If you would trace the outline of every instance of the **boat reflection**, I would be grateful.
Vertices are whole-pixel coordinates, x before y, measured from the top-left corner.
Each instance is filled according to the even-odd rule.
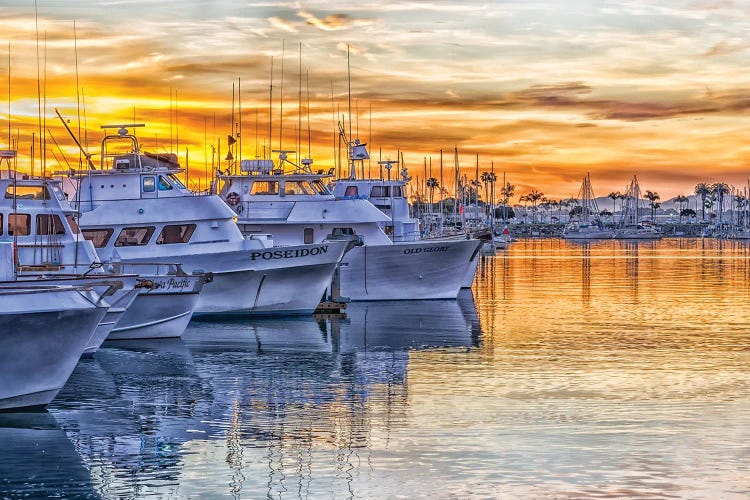
[[[182,339],[141,342],[118,342],[97,352],[95,359],[80,363],[52,409],[90,469],[98,492],[105,496],[136,496],[150,493],[183,496],[211,494],[239,495],[244,488],[273,495],[294,485],[309,487],[311,469],[331,466],[331,452],[336,453],[335,467],[351,471],[372,452],[373,441],[389,435],[393,426],[406,420],[409,403],[407,376],[410,354],[414,349],[466,349],[478,345],[480,336],[473,298],[469,292],[458,301],[427,301],[349,304],[346,318],[271,318],[214,322],[192,321]],[[209,466],[213,474],[195,475],[186,471]]]
[[[91,482],[90,474],[77,451],[52,414],[46,412],[0,413],[0,442],[2,446],[0,453],[0,498],[15,498],[19,496],[39,498],[61,497],[68,498],[93,498],[97,497]]]

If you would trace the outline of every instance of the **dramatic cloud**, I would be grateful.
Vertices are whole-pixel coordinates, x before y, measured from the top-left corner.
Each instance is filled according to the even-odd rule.
[[[5,37],[11,44],[11,113],[0,105],[0,130],[7,130],[8,120],[19,147],[21,168],[29,169],[31,134],[38,131],[37,66],[46,91],[48,125],[65,151],[74,147],[54,117],[54,106],[75,123],[81,94],[91,149],[95,149],[100,124],[137,119],[148,123],[142,138],[149,149],[177,149],[169,135],[178,127],[181,162],[188,147],[192,172],[203,172],[219,142],[242,123],[243,155],[254,156],[270,149],[291,148],[309,134],[315,165],[334,165],[337,122],[342,121],[371,145],[371,154],[395,157],[400,151],[410,169],[420,170],[426,158],[452,165],[454,147],[467,174],[471,174],[478,154],[482,171],[494,165],[522,188],[535,187],[556,198],[574,195],[582,176],[590,170],[598,193],[622,188],[635,170],[647,189],[661,190],[663,198],[684,192],[699,179],[719,179],[740,185],[745,180],[750,156],[744,116],[750,107],[750,75],[745,68],[750,11],[743,2],[699,0],[682,4],[636,0],[625,2],[493,2],[443,0],[408,2],[366,0],[355,5],[341,0],[218,2],[121,0],[39,4],[39,61],[33,5],[16,2],[0,11]],[[0,88],[4,88],[7,61],[0,43]],[[347,46],[352,78],[347,75]],[[0,149],[9,140],[0,133]]]

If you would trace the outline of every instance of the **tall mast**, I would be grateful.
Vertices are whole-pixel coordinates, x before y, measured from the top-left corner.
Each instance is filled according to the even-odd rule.
[[[269,116],[268,118],[269,122],[268,131],[268,152],[264,151],[264,158],[270,158],[270,153],[272,141],[272,113],[273,79],[273,57],[271,57],[271,71],[270,75],[269,98]]]
[[[283,136],[283,94],[284,72],[284,59],[285,49],[284,40],[282,40],[282,47],[281,70],[280,97],[280,119],[279,142],[279,150],[282,150]]]

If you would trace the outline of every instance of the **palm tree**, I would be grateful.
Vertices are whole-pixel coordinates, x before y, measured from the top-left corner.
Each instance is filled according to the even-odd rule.
[[[489,199],[488,187],[489,179],[489,172],[483,172],[480,177],[481,182],[484,184],[485,197],[485,201],[486,203]]]
[[[616,206],[615,202],[622,197],[622,194],[618,191],[614,191],[616,192],[610,192],[608,196],[610,198],[613,200],[613,209],[612,211],[613,215],[616,210]]]
[[[711,192],[716,198],[718,206],[718,221],[721,225],[722,219],[723,208],[724,200],[724,196],[730,192],[729,187],[726,183],[719,182],[715,183],[711,186]]]
[[[645,198],[649,200],[651,209],[651,219],[652,223],[655,223],[655,210],[661,205],[656,201],[660,199],[660,195],[658,193],[647,190],[645,194]]]
[[[528,201],[532,203],[532,222],[536,222],[536,210],[538,202],[543,199],[543,193],[535,189],[531,189],[533,190],[526,196]]]
[[[515,192],[515,186],[507,181],[504,187],[502,187],[500,192],[503,197],[504,211],[504,222],[507,222],[507,207],[510,199],[514,196]]]
[[[696,195],[700,196],[701,200],[702,220],[705,221],[705,217],[706,199],[711,192],[710,186],[706,183],[701,182],[696,185],[694,191]]]
[[[426,185],[429,190],[429,195],[430,211],[432,211],[433,201],[433,197],[435,189],[439,188],[439,183],[436,178],[431,177],[426,180]]]
[[[682,221],[682,212],[684,209],[689,200],[688,200],[687,196],[683,195],[677,195],[679,196],[675,197],[674,202],[678,204],[680,208],[680,224]]]

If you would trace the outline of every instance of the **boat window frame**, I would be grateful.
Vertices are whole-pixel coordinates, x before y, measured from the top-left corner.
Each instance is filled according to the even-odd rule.
[[[42,213],[36,214],[36,227],[35,234],[39,236],[54,236],[67,234],[67,229],[61,218],[58,214]],[[43,228],[51,230],[53,232],[42,232]],[[48,220],[43,221],[44,218]]]
[[[31,214],[25,213],[12,212],[8,214],[8,235],[16,237],[25,236],[29,236],[31,233]],[[26,232],[22,234],[18,234],[14,231],[12,231],[12,227],[22,227],[12,222],[19,216],[26,218],[26,222],[25,226]]]
[[[189,224],[172,224],[164,226],[157,237],[156,242],[157,245],[184,244],[189,243],[190,240],[195,231],[197,225],[193,223]],[[168,228],[185,228],[184,230],[180,229],[179,237],[179,241],[164,241],[164,236],[165,232]]]
[[[179,189],[187,189],[187,188],[179,179],[175,174],[170,173],[166,175],[169,180],[170,180],[173,185]]]
[[[82,230],[82,235],[84,239],[91,241],[95,248],[103,248],[107,246],[114,232],[114,228],[87,228]],[[96,232],[104,232],[105,236],[98,246],[95,237],[90,237],[88,233],[94,233]]]
[[[312,196],[315,194],[309,184],[308,180],[284,180],[283,191],[285,196]],[[287,185],[291,185],[292,187],[297,186],[298,190],[303,192],[287,192]]]
[[[141,191],[144,193],[151,193],[156,192],[156,180],[155,176],[151,175],[141,177]],[[146,184],[149,179],[153,184],[150,185],[148,189]]]
[[[147,226],[133,226],[123,227],[115,240],[114,246],[117,247],[140,246],[148,245],[155,231],[155,226]],[[136,242],[126,242],[122,239],[127,231],[134,231],[145,230],[146,230],[145,234]],[[136,235],[132,236],[136,238]]]
[[[314,242],[314,228],[310,227],[307,227],[303,229],[303,243],[306,244],[313,244]]]
[[[5,198],[6,199],[37,200],[42,201],[48,201],[52,199],[50,191],[43,185],[22,185],[11,183],[6,187]]]
[[[168,191],[174,189],[170,182],[164,176],[160,175],[158,176],[157,187],[158,191]]]
[[[279,181],[275,180],[254,180],[250,187],[249,195],[253,196],[257,196],[270,195],[275,196],[279,194]],[[266,184],[266,190],[262,191],[256,191],[256,187],[262,184]],[[273,186],[274,190],[271,189]]]
[[[331,194],[330,190],[327,189],[324,183],[320,180],[314,180],[310,182],[310,183],[314,191],[315,190],[320,195],[329,195]]]

